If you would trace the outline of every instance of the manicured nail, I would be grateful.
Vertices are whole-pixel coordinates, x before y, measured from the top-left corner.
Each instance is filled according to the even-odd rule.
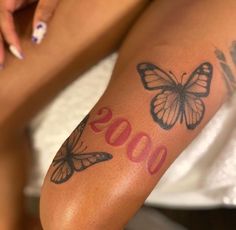
[[[38,44],[40,44],[42,41],[47,31],[47,25],[46,23],[41,21],[42,22],[37,23],[36,27],[34,29],[32,37],[32,42]]]
[[[10,44],[9,49],[14,56],[21,60],[24,58],[22,54],[14,45],[11,45]]]

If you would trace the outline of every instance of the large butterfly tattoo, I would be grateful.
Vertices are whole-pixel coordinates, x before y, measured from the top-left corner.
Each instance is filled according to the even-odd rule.
[[[91,166],[100,162],[109,160],[113,157],[111,154],[104,152],[92,152],[84,153],[87,147],[87,146],[83,147],[83,143],[80,139],[89,117],[90,116],[86,116],[76,129],[72,132],[71,136],[65,141],[54,159],[52,163],[54,170],[51,176],[51,181],[56,184],[60,184],[65,182],[72,177],[75,172],[79,172],[84,170]]]
[[[166,72],[160,68],[151,63],[141,63],[137,65],[137,70],[140,76],[145,89],[150,90],[157,90],[157,94],[151,101],[151,114],[155,122],[157,122],[162,128],[167,130],[172,128],[179,119],[182,124],[184,120],[188,129],[195,129],[199,124],[203,118],[205,111],[205,106],[202,98],[209,95],[213,71],[213,66],[209,62],[205,62],[196,68],[183,84],[183,77],[186,73],[185,72],[182,76],[181,82],[179,82],[172,72]]]

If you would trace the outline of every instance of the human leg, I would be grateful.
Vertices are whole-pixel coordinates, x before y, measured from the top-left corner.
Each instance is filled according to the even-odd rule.
[[[166,170],[179,154],[196,136],[225,101],[227,93],[222,76],[222,71],[215,52],[217,46],[227,54],[235,35],[234,28],[234,9],[236,5],[234,1],[229,1],[227,5],[220,1],[170,1],[165,0],[153,2],[136,24],[123,45],[109,87],[101,99],[95,106],[89,115],[75,130],[63,145],[57,154],[47,174],[42,192],[41,205],[41,219],[45,230],[60,228],[67,230],[84,229],[92,230],[107,229],[121,229],[132,215],[136,212]],[[235,72],[233,63],[229,67]]]
[[[147,3],[147,1],[125,1],[122,5],[114,1],[87,1],[67,0],[62,1],[50,25],[49,33],[43,44],[39,46],[32,45],[29,40],[31,27],[30,20],[33,10],[29,8],[19,13],[16,20],[19,24],[19,28],[23,47],[25,51],[25,61],[19,61],[8,55],[6,61],[6,68],[0,72],[0,103],[1,107],[0,118],[0,146],[1,158],[0,179],[2,182],[1,189],[2,195],[0,199],[0,217],[1,223],[0,228],[5,230],[12,229],[19,229],[19,218],[21,217],[22,205],[21,196],[27,172],[30,150],[28,147],[30,141],[26,133],[29,122],[58,92],[85,70],[116,48],[132,22]],[[101,43],[106,45],[101,46]]]

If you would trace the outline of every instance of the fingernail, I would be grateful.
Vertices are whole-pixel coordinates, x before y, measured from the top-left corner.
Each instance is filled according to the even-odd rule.
[[[14,56],[21,60],[24,58],[22,54],[14,45],[11,45],[10,44],[9,49]]]
[[[0,69],[1,71],[4,67],[3,64],[0,64]]]
[[[32,42],[38,44],[40,44],[42,41],[47,31],[47,25],[46,23],[41,21],[40,23],[39,21],[34,29],[32,37]]]

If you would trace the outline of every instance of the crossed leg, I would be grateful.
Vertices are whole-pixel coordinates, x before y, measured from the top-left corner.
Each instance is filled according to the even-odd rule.
[[[109,85],[105,93],[89,114],[72,133],[59,150],[47,174],[42,191],[41,202],[41,220],[45,230],[61,229],[66,230],[84,229],[89,230],[108,230],[122,229],[142,204],[165,171],[186,146],[191,142],[225,101],[227,92],[222,74],[222,70],[218,60],[230,59],[229,48],[236,35],[234,28],[234,11],[236,4],[233,0],[227,2],[227,6],[221,0],[196,1],[180,0],[176,1],[166,0],[162,0],[153,2],[139,19],[123,44]],[[235,72],[233,63],[229,62],[228,67],[231,71]],[[220,55],[215,55],[216,46]]]
[[[29,40],[31,32],[31,19],[33,12],[33,7],[30,7],[18,13],[16,22],[18,23],[19,30],[25,55],[25,61],[18,60],[7,54],[6,68],[0,72],[0,103],[1,107],[0,116],[0,174],[1,186],[0,209],[0,229],[7,230],[20,229],[19,223],[21,219],[22,209],[22,193],[27,175],[27,168],[30,167],[30,140],[27,133],[27,128],[31,119],[63,88],[80,74],[94,64],[100,59],[111,52],[118,47],[120,42],[134,20],[145,7],[148,1],[144,0],[132,0],[119,2],[115,1],[105,1],[67,0],[61,2],[50,25],[50,29],[46,39],[40,46],[33,45]]]

